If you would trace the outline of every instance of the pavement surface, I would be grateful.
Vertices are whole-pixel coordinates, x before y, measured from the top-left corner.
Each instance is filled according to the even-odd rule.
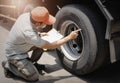
[[[86,76],[78,76],[80,77],[73,75],[65,70],[62,66],[58,57],[58,55],[57,55],[55,50],[51,50],[53,51],[48,51],[44,52],[40,60],[39,61],[40,64],[45,64],[47,69],[47,70],[43,72],[44,74],[41,78],[41,80],[37,82],[33,82],[36,83],[120,83],[120,70],[119,65],[120,67],[120,61],[118,61],[118,62],[108,66],[104,68],[102,68],[91,74]],[[6,60],[4,49],[4,45],[10,30],[13,23],[9,22],[10,23],[3,23],[3,20],[0,20],[0,64],[4,60]],[[27,82],[22,79],[15,77],[11,78],[7,78],[4,76],[3,69],[0,65],[0,83],[30,83],[28,82]],[[30,51],[29,56],[31,53]]]

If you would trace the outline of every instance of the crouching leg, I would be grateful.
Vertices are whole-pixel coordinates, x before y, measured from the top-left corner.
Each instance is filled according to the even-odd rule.
[[[38,71],[32,63],[33,62],[31,62],[27,59],[15,60],[17,59],[13,59],[8,61],[8,67],[9,65],[8,69],[14,74],[19,77],[23,78],[28,81],[35,81],[39,80],[39,72]]]

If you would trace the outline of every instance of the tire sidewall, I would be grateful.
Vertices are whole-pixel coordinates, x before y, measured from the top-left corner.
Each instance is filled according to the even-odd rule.
[[[67,6],[65,7],[64,7],[58,12],[56,16],[57,20],[55,24],[54,23],[53,27],[58,29],[59,30],[61,25],[67,20],[70,20],[74,22],[82,29],[82,33],[84,45],[83,45],[84,47],[82,53],[80,55],[81,57],[77,60],[74,61],[69,59],[68,59],[65,55],[63,59],[67,58],[66,59],[74,64],[74,62],[78,61],[77,62],[76,67],[75,66],[74,70],[80,70],[80,69],[82,70],[84,68],[88,68],[88,70],[90,66],[91,68],[95,60],[97,51],[97,43],[95,33],[91,22],[85,13],[84,9],[82,12],[82,7],[77,7],[77,8],[73,6]],[[69,65],[69,61],[68,63],[66,62],[62,62],[65,64],[67,63],[67,65],[66,66],[70,68],[71,69]],[[66,60],[61,60],[64,61]]]

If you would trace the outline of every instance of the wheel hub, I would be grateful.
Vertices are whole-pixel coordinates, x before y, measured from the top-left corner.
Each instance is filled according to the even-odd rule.
[[[75,60],[79,58],[80,58],[80,54],[82,53],[83,46],[83,42],[82,33],[81,31],[77,34],[79,34],[77,38],[73,40],[71,40],[65,44],[61,46],[61,48],[65,56],[71,60]],[[80,29],[80,26],[79,26],[73,22],[71,21],[65,21],[62,26],[60,32],[65,36],[69,35],[72,31],[79,29]]]

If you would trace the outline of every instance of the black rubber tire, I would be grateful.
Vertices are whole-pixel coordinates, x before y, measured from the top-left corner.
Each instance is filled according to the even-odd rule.
[[[89,73],[93,71],[97,68],[101,66],[108,57],[109,53],[108,45],[108,41],[106,40],[105,39],[105,22],[101,21],[100,17],[99,19],[99,14],[97,17],[97,14],[93,13],[93,11],[88,8],[84,7],[85,6],[74,5],[70,5],[63,7],[56,15],[57,20],[53,27],[60,31],[60,33],[66,36],[69,29],[69,27],[68,26],[73,23],[73,24],[77,26],[77,28],[81,28],[82,30],[79,35],[80,38],[82,43],[81,49],[82,47],[82,51],[80,51],[77,55],[79,54],[80,55],[76,57],[78,58],[74,58],[72,59],[67,56],[76,56],[75,52],[71,50],[70,46],[69,42],[68,42],[59,48],[57,50],[58,55],[62,57],[61,60],[63,64],[64,67],[69,71],[75,74],[80,75],[84,75]],[[80,45],[77,41],[77,43],[79,46],[80,48]]]

